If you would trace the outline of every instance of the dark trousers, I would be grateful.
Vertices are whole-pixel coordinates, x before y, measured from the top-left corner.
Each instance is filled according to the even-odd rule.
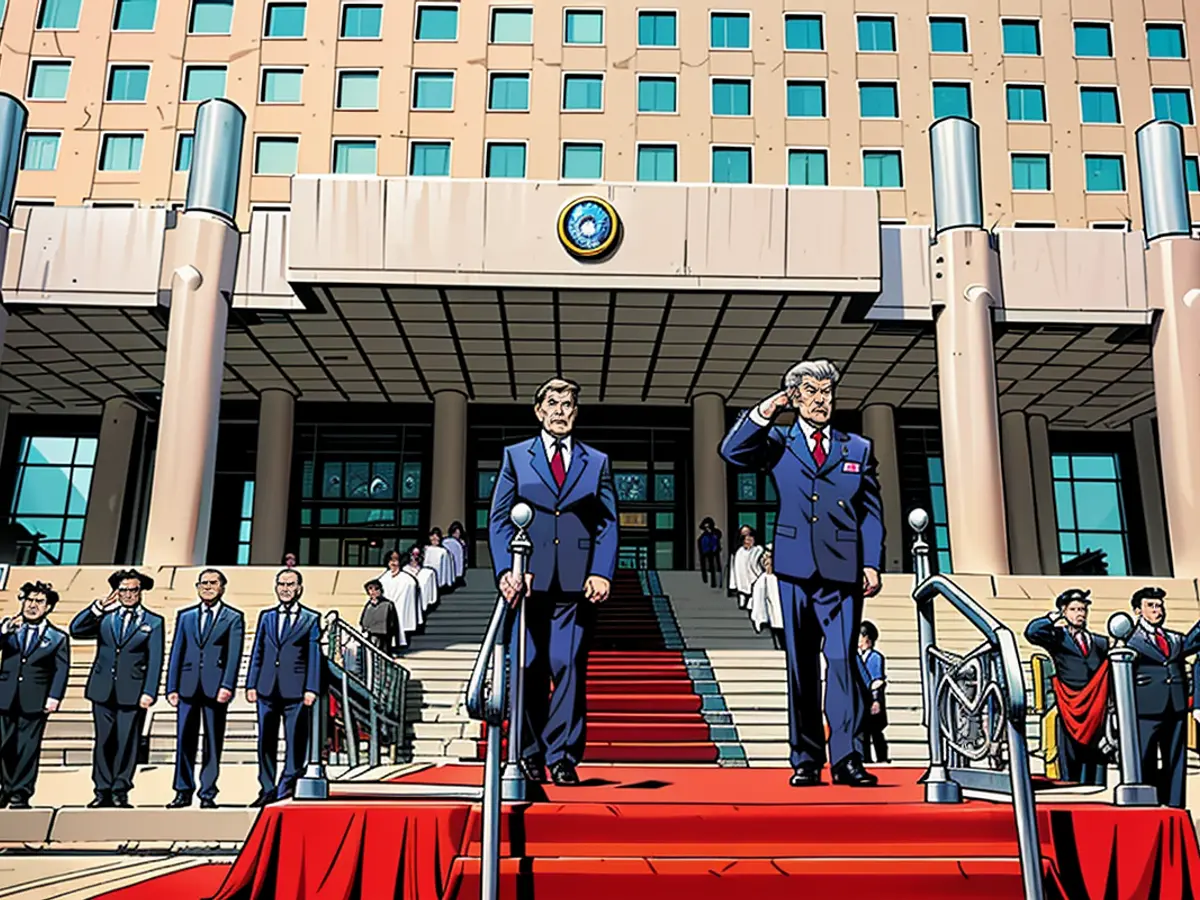
[[[218,792],[216,785],[226,728],[228,704],[219,703],[214,699],[199,696],[187,699],[181,698],[177,709],[177,742],[174,790],[192,795],[196,790],[195,765],[202,721],[204,733],[204,741],[199,796],[203,799],[214,799]]]
[[[826,759],[824,723],[827,718],[830,731],[828,758],[835,766],[854,753],[861,754],[860,724],[863,712],[862,682],[858,673],[857,642],[862,610],[861,586],[814,579],[796,581],[778,575],[788,673],[790,763],[793,767],[825,764]],[[823,652],[826,662],[824,717],[822,711],[820,656]]]
[[[1061,780],[1080,784],[1104,786],[1106,782],[1106,774],[1107,760],[1098,748],[1081,744],[1069,736],[1060,715],[1056,725],[1059,768],[1059,776]]]
[[[1142,757],[1142,782],[1156,787],[1158,804],[1178,808],[1185,808],[1186,790],[1186,712],[1169,712],[1157,718],[1138,717],[1139,744]]]
[[[95,734],[92,775],[96,797],[107,795],[124,796],[132,789],[139,743],[146,713],[140,706],[123,706],[112,704],[92,703]]]
[[[308,740],[312,718],[312,709],[305,707],[302,700],[287,700],[280,698],[264,698],[260,695],[257,702],[258,718],[258,759],[260,791],[278,797],[290,795],[307,762]],[[285,744],[285,764],[282,778],[277,780],[278,739],[281,724],[283,729]]]
[[[44,713],[28,714],[12,711],[0,713],[0,792],[13,798],[28,800],[34,794],[43,734],[48,716]]]
[[[872,715],[868,713],[863,717],[862,736],[862,753],[864,762],[889,762],[887,741],[884,733],[887,723],[886,714]]]
[[[707,553],[700,556],[700,563],[702,575],[704,582],[718,588],[722,587],[723,577],[723,570],[719,553]]]
[[[524,713],[521,737],[521,755],[551,765],[562,760],[575,764],[582,760],[586,739],[585,731],[587,660],[595,607],[580,594],[553,590],[534,594],[526,600],[526,664],[524,688]],[[514,617],[513,638],[510,646],[515,660],[519,619]]]

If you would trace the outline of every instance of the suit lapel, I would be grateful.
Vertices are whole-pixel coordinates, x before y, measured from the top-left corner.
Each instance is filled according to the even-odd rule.
[[[1127,643],[1132,644],[1136,644],[1143,654],[1153,659],[1161,659],[1165,660],[1155,641],[1139,626],[1130,637]]]
[[[265,624],[269,639],[278,647],[282,645],[282,640],[279,631],[279,609],[276,607],[268,611],[269,619]]]
[[[786,434],[787,447],[809,473],[816,474],[817,470],[816,464],[811,451],[811,446],[797,420],[788,430]]]
[[[849,451],[846,435],[829,428],[829,445],[825,461],[818,469],[818,474],[823,474],[840,465],[845,459]]]
[[[559,489],[552,474],[541,437],[539,436],[529,442],[528,450],[532,467],[538,475],[555,496],[559,494]]]
[[[281,645],[291,639],[293,635],[299,628],[304,617],[304,611],[302,607],[297,606],[296,612],[289,626],[284,633],[280,642]]]
[[[575,442],[573,448],[571,463],[567,471],[563,486],[560,493],[560,497],[565,500],[580,479],[588,463],[588,456],[587,451],[583,444]]]

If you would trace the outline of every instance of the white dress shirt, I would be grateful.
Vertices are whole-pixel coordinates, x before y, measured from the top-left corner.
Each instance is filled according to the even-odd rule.
[[[557,442],[561,450],[564,472],[569,471],[573,447],[571,435],[559,438],[544,429],[541,436],[547,460],[552,462]]]
[[[198,607],[198,629],[201,636],[205,635],[205,622],[206,610],[211,609],[211,617],[209,625],[210,630],[216,622],[222,610],[223,601],[219,599],[210,607],[201,600]]]
[[[17,637],[21,648],[21,655],[24,656],[27,648],[34,649],[39,645],[44,636],[48,622],[43,618],[33,629],[35,635],[31,644],[29,643],[28,630],[31,627],[26,624],[16,630]]]

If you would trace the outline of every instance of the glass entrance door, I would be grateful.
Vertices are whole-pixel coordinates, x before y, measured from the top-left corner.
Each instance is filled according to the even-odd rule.
[[[385,565],[384,557],[392,548],[391,543],[378,537],[362,538],[344,538],[341,542],[341,565],[348,567],[373,567],[382,569]]]

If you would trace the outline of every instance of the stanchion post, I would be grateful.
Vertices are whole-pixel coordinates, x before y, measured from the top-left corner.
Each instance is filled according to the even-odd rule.
[[[311,717],[308,751],[308,761],[304,773],[296,782],[294,794],[297,800],[326,800],[329,795],[329,787],[327,775],[321,755],[323,717],[321,713],[322,704],[328,704],[328,694],[326,690],[320,690],[315,701],[308,711]],[[336,630],[337,612],[331,612],[325,619],[326,641]],[[324,669],[326,657],[323,653],[318,656],[322,669],[320,682],[323,686],[326,682],[326,673]],[[357,735],[351,735],[347,726],[347,740],[356,740]],[[348,697],[344,695],[343,699],[347,712],[349,706]],[[349,724],[349,715],[345,719]]]
[[[521,740],[524,712],[524,688],[527,645],[526,636],[526,598],[522,592],[517,607],[516,641],[509,643],[510,676],[509,683],[510,690],[507,762],[503,771],[501,798],[506,801],[525,801],[527,793],[527,784],[520,764]],[[525,504],[519,504],[513,508],[511,516],[516,532],[509,546],[512,562],[511,573],[516,582],[523,585],[533,547],[527,531],[533,519],[533,510]]]
[[[1142,783],[1141,756],[1137,727],[1137,714],[1134,687],[1133,664],[1138,653],[1125,644],[1135,629],[1134,621],[1126,612],[1116,612],[1108,619],[1107,629],[1114,642],[1108,656],[1111,664],[1113,692],[1116,708],[1120,782],[1114,789],[1114,804],[1120,806],[1158,806],[1157,793],[1154,787]]]

